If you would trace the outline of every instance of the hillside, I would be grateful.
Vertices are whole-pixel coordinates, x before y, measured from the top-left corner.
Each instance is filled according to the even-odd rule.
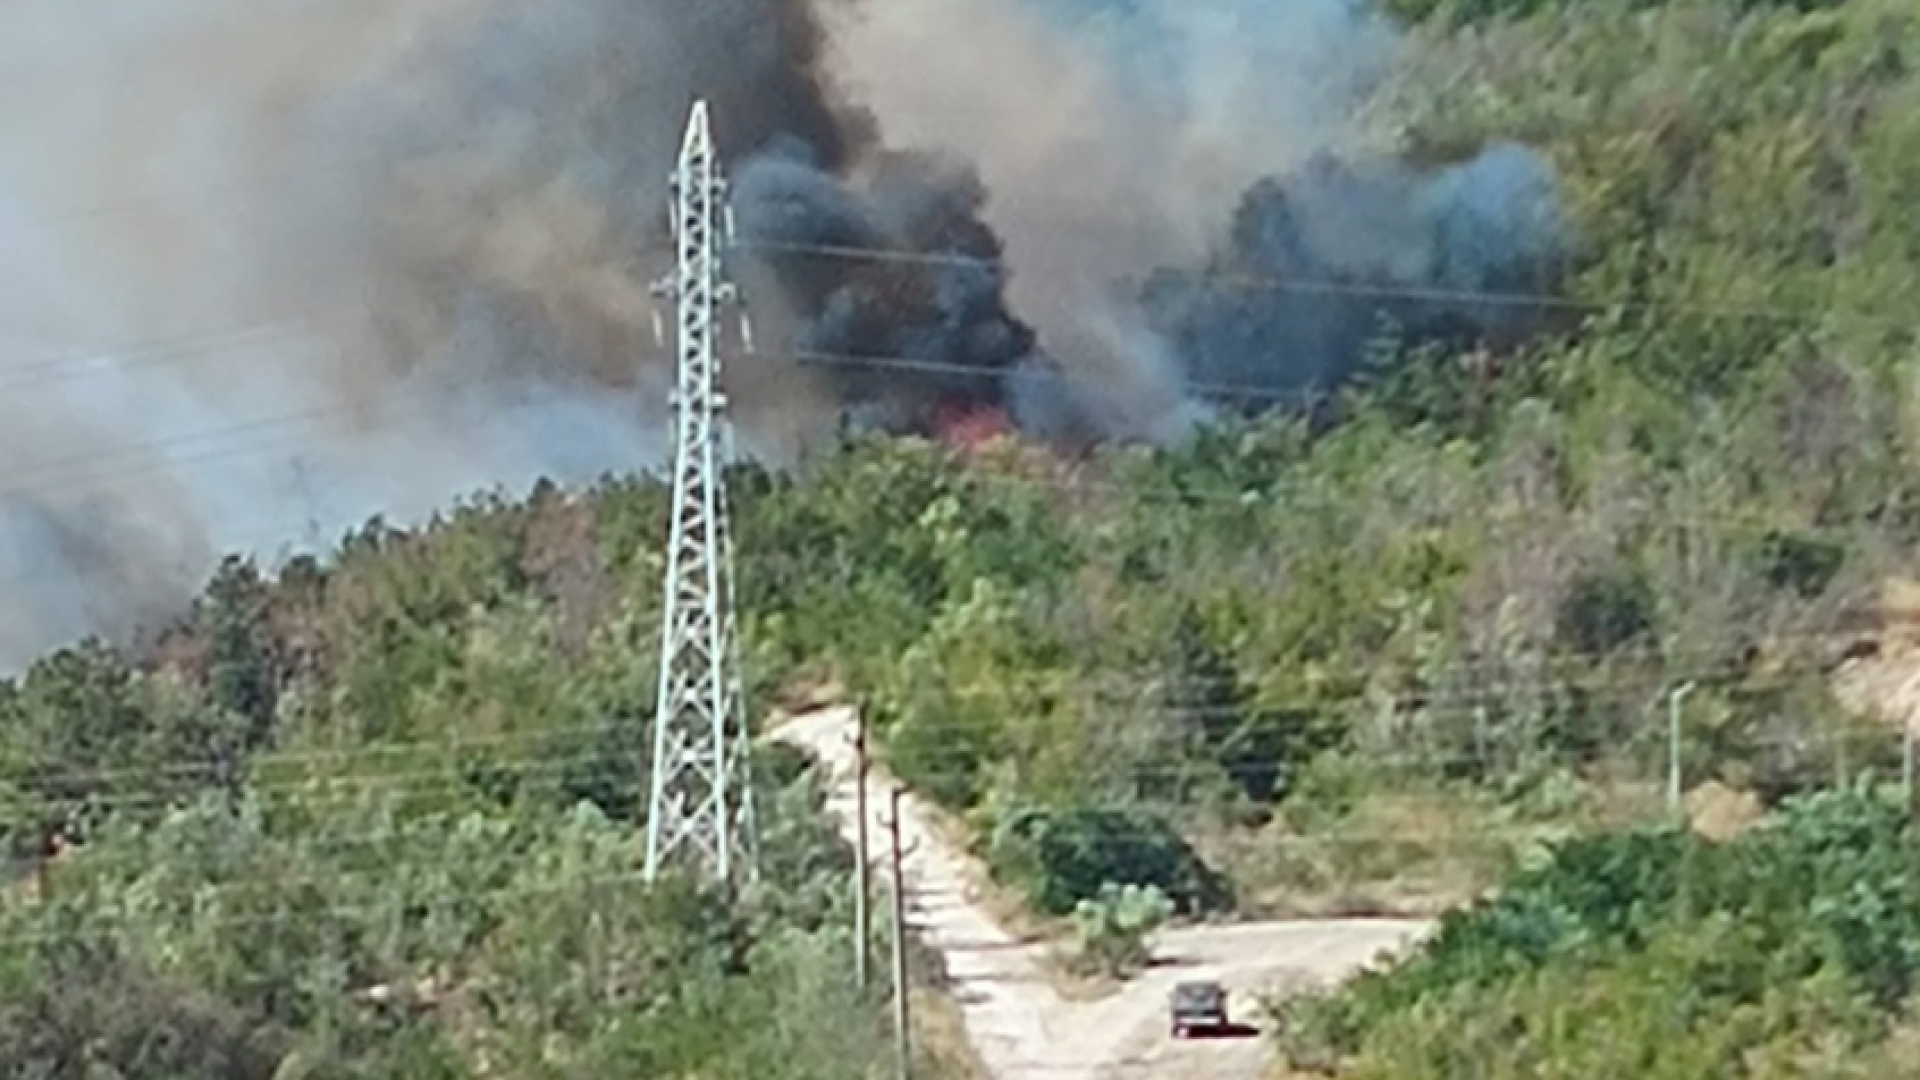
[[[1364,975],[1343,991],[1283,1005],[1283,1045],[1292,1064],[1360,1080],[1629,1075],[1694,1080],[1716,1077],[1913,1077],[1915,942],[1920,914],[1911,883],[1916,851],[1910,809],[1900,798],[1864,787],[1793,800],[1767,825],[1723,845],[1672,832],[1613,835],[1568,845],[1551,860],[1516,877],[1498,900],[1448,918],[1422,955],[1392,972]]]
[[[1408,63],[1377,93],[1368,122],[1406,158],[1444,161],[1501,139],[1527,144],[1554,164],[1580,244],[1544,332],[1518,341],[1383,345],[1324,408],[1235,418],[1159,448],[855,437],[792,468],[733,470],[749,692],[762,706],[829,687],[864,706],[889,769],[965,825],[1004,889],[1037,916],[1060,916],[1110,881],[1159,884],[1185,913],[1425,913],[1507,887],[1411,966],[1290,1015],[1292,1049],[1359,1077],[1820,1075],[1900,1058],[1920,931],[1903,810],[1853,777],[1898,775],[1905,705],[1898,580],[1920,575],[1920,438],[1906,300],[1920,274],[1910,180],[1920,169],[1920,14],[1903,2],[1405,3]],[[611,479],[594,486],[475,497],[418,530],[369,523],[328,555],[268,572],[241,556],[226,561],[179,624],[127,644],[75,643],[0,686],[0,837],[23,872],[0,900],[0,1060],[33,1062],[29,1076],[264,1080],[290,1060],[312,1077],[841,1077],[888,1062],[883,1002],[848,985],[848,863],[801,763],[768,748],[769,886],[731,918],[679,891],[640,888],[633,841],[653,674],[665,493],[649,480]],[[1683,785],[1729,787],[1781,812],[1782,826],[1720,845],[1663,832],[1670,696],[1682,686]]]

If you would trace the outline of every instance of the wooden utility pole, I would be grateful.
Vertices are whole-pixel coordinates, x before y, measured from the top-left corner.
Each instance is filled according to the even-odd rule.
[[[892,951],[897,1080],[909,1080],[910,1066],[910,1051],[908,989],[905,934],[905,885],[903,871],[904,852],[902,847],[900,805],[905,790],[897,786],[891,792],[891,817],[885,824],[891,835],[892,900]]]
[[[856,711],[856,732],[853,739],[856,765],[856,818],[857,826],[856,849],[855,943],[857,984],[864,991],[869,985],[871,918],[869,908],[870,883],[867,792],[868,766],[867,727],[864,708]]]
[[[1914,722],[1910,719],[1902,727],[1902,787],[1909,815],[1916,814],[1915,794],[1916,774],[1916,734]]]

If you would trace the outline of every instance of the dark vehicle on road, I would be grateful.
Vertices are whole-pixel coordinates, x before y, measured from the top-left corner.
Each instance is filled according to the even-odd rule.
[[[1219,1033],[1228,1030],[1230,1021],[1227,1010],[1227,992],[1218,982],[1184,982],[1176,985],[1170,995],[1171,1033],[1174,1038],[1184,1038],[1196,1033]]]

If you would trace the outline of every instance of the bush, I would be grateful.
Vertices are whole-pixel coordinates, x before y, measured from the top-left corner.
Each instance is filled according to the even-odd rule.
[[[1223,909],[1232,902],[1225,880],[1202,862],[1187,843],[1164,819],[1143,811],[1091,805],[1052,807],[1027,805],[1003,814],[989,829],[988,862],[995,879],[1021,889],[1036,908],[1048,914],[1066,915],[1082,901],[1098,899],[1108,885],[1154,886],[1183,913],[1198,914]]]
[[[4,1048],[8,1077],[43,1078],[87,1077],[102,1080],[190,1077],[200,1080],[272,1080],[292,1044],[286,1033],[260,1025],[242,1010],[187,985],[170,984],[108,946],[75,942],[45,949],[40,963],[23,963],[17,954],[0,963],[0,1048]]]
[[[1542,867],[1518,875],[1499,898],[1448,917],[1421,955],[1393,970],[1364,976],[1345,990],[1282,1007],[1282,1046],[1302,1064],[1353,1060],[1358,1075],[1454,1078],[1539,1075],[1554,1061],[1580,1060],[1591,1075],[1738,1076],[1711,1046],[1779,1050],[1828,1039],[1863,1046],[1885,1030],[1914,992],[1920,967],[1920,856],[1902,798],[1863,785],[1793,801],[1761,828],[1722,846],[1678,832],[1634,833],[1570,842]],[[1556,1030],[1554,1017],[1608,1017],[1612,1035],[1543,1039],[1516,1053],[1514,1034]]]
[[[1086,972],[1113,977],[1125,977],[1145,967],[1151,960],[1150,936],[1173,914],[1173,904],[1156,886],[1118,885],[1110,882],[1102,886],[1099,897],[1079,901],[1071,915],[1075,934],[1074,965]]]

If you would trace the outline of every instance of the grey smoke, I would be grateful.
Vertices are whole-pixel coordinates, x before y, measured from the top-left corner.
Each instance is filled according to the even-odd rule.
[[[885,246],[943,258],[906,262],[765,252],[738,263],[764,355],[732,359],[727,378],[747,450],[784,460],[829,433],[850,406],[911,429],[945,406],[1004,406],[1023,428],[1052,438],[1179,438],[1219,405],[1192,384],[1228,380],[1276,386],[1340,374],[1356,328],[1379,314],[1234,296],[1196,277],[1224,268],[1478,286],[1533,278],[1558,243],[1550,176],[1524,149],[1506,148],[1431,176],[1401,169],[1357,137],[1356,112],[1402,47],[1392,27],[1347,0],[120,0],[100,12],[53,0],[0,5],[0,619],[0,670],[86,630],[120,633],[178,609],[222,550],[278,553],[327,541],[374,514],[407,522],[466,491],[652,467],[663,452],[668,361],[648,286],[665,272],[665,181],[691,99],[709,98],[747,239],[779,245]],[[1319,198],[1352,227],[1285,250],[1266,237],[1282,207]],[[1310,162],[1336,160],[1373,178],[1348,192],[1315,187]],[[1482,306],[1448,312],[1485,329],[1495,322]],[[792,353],[830,354],[842,363],[794,363]]]
[[[1419,173],[1384,158],[1353,162],[1319,156],[1296,174],[1260,181],[1242,199],[1227,243],[1200,274],[1173,270],[1158,275],[1141,296],[1152,326],[1180,357],[1183,372],[1212,396],[1251,412],[1309,400],[1341,385],[1358,372],[1374,343],[1397,338],[1406,343],[1497,340],[1538,324],[1544,312],[1532,299],[1551,284],[1565,247],[1550,171],[1525,148],[1502,144],[1467,161]]]
[[[1011,387],[1015,414],[1049,429],[1094,426],[1106,435],[1161,440],[1181,437],[1221,404],[1249,404],[1336,382],[1353,371],[1362,344],[1391,319],[1435,312],[1381,296],[1391,290],[1473,289],[1499,282],[1538,287],[1549,281],[1566,233],[1547,166],[1523,147],[1501,147],[1437,173],[1405,167],[1366,124],[1365,105],[1394,69],[1405,42],[1393,26],[1359,0],[893,0],[833,21],[833,69],[891,139],[937,147],[975,164],[990,193],[983,216],[1005,241],[1011,313],[1032,325],[1054,369],[1024,374]],[[1529,313],[1479,304],[1444,311],[1453,338],[1511,332]],[[1301,220],[1290,250],[1258,235],[1271,217]],[[1368,298],[1300,289],[1314,283],[1373,288]],[[1255,279],[1293,287],[1249,290]],[[969,50],[942,47],[954,39],[976,43]]]
[[[460,493],[653,466],[662,453],[667,354],[656,339],[651,282],[661,274],[666,180],[695,93],[713,100],[722,148],[738,161],[782,133],[806,138],[826,168],[842,167],[867,137],[858,116],[839,117],[814,81],[815,32],[802,5],[781,0],[554,0],[124,0],[97,12],[50,0],[23,0],[0,7],[0,533],[0,670],[85,630],[120,634],[179,609],[223,549],[276,552],[328,542],[370,516],[416,520]],[[774,455],[808,426],[804,376],[741,364],[730,372],[749,447]]]

